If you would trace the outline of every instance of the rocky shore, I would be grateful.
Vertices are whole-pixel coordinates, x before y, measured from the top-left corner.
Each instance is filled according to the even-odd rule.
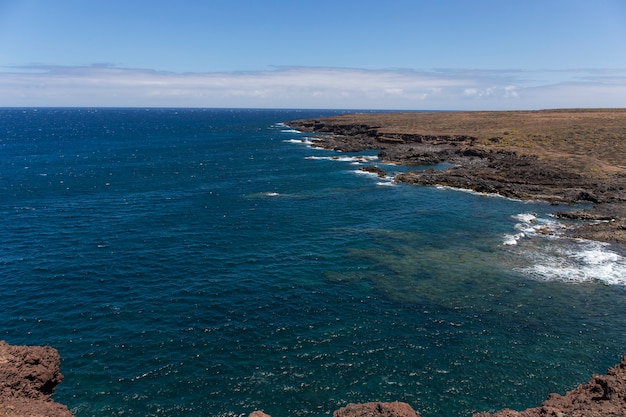
[[[563,395],[555,394],[550,394],[547,398],[539,407],[518,411],[507,409],[493,413],[477,413],[472,417],[621,417],[626,416],[626,356],[620,363],[609,369],[605,375],[595,375],[586,383],[575,388]],[[419,417],[419,413],[413,410],[409,404],[398,402],[387,403],[374,402],[362,404],[350,404],[335,411],[332,417]],[[260,411],[252,412],[249,417],[271,417]]]
[[[0,416],[13,417],[74,417],[66,406],[54,402],[50,396],[63,377],[60,371],[60,358],[58,353],[53,347],[27,346],[12,346],[0,340]],[[474,414],[474,417],[575,417],[626,416],[626,355],[620,363],[609,369],[605,375],[593,375],[588,382],[575,388],[564,395],[552,394],[538,407],[520,411],[506,409],[493,414],[485,413]],[[335,411],[332,417],[420,417],[408,404],[400,402],[372,402],[361,404],[350,404]],[[248,417],[270,417],[262,411],[254,411]],[[212,413],[207,409],[207,416]]]
[[[621,417],[626,416],[626,357],[623,357],[620,363],[609,369],[605,375],[594,374],[588,382],[575,388],[563,395],[555,394],[550,394],[544,402],[538,407],[525,410],[520,412],[508,409],[491,414],[487,413],[476,414],[472,417],[544,417],[548,416],[561,417]]]
[[[394,181],[420,185],[442,185],[495,194],[522,200],[542,200],[554,204],[585,205],[585,210],[557,212],[556,216],[586,221],[584,226],[565,231],[569,236],[626,244],[626,119],[626,109],[582,109],[568,110],[473,112],[377,113],[353,114],[325,118],[294,121],[286,124],[298,130],[316,134],[314,146],[345,152],[378,150],[380,161],[408,165],[433,165],[445,162],[451,164],[451,169],[410,171],[396,176]]]

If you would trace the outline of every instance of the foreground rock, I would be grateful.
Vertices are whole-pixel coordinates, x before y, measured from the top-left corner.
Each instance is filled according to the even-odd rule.
[[[386,403],[376,402],[369,402],[371,403],[357,404],[349,404],[346,406],[337,410],[333,413],[333,417],[420,417],[407,403],[397,402],[390,402]]]
[[[28,346],[11,346],[0,340],[0,416],[27,417],[73,417],[67,407],[54,402],[50,396],[63,377],[60,371],[60,358],[58,352],[50,347]],[[519,412],[514,410],[506,409],[493,414],[485,413],[474,414],[474,417],[577,417],[626,416],[626,355],[618,365],[608,369],[605,375],[595,375],[585,384],[579,386],[563,395],[552,394],[538,407]],[[372,402],[361,404],[350,404],[335,411],[332,417],[420,417],[409,405],[401,402]],[[249,417],[271,417],[261,411],[254,411]]]
[[[626,129],[626,109],[605,110],[563,110],[508,112],[375,113],[346,115],[313,120],[299,120],[287,124],[301,131],[320,134],[314,146],[346,152],[354,152],[368,149],[377,150],[382,161],[412,165],[426,165],[448,162],[454,166],[447,170],[412,171],[396,176],[395,181],[423,185],[442,185],[473,190],[523,200],[541,200],[556,204],[588,203],[593,208],[567,216],[592,221],[588,226],[569,232],[572,236],[611,242],[626,243]]]
[[[73,416],[66,406],[54,402],[50,396],[63,377],[60,371],[60,358],[58,352],[50,347],[28,346],[12,346],[0,340],[0,416],[28,416],[69,417]]]
[[[609,369],[605,375],[598,375],[594,374],[588,382],[575,388],[564,395],[552,394],[538,407],[520,411],[507,409],[494,413],[475,413],[472,417],[626,417],[626,355],[620,363]],[[361,404],[350,404],[333,412],[333,417],[420,417],[408,404],[399,402],[384,403],[377,402]],[[256,411],[248,417],[271,417],[260,411]]]
[[[474,417],[544,417],[548,416],[561,417],[609,417],[626,416],[626,356],[621,363],[609,369],[605,375],[595,375],[585,384],[579,386],[563,395],[551,394],[538,408],[531,408],[520,412],[506,409],[493,414],[485,413],[475,414]]]
[[[420,417],[420,415],[413,410],[409,404],[401,402],[369,402],[371,403],[353,404],[349,404],[333,412],[333,417]],[[261,411],[255,411],[248,416],[250,417],[272,417]]]

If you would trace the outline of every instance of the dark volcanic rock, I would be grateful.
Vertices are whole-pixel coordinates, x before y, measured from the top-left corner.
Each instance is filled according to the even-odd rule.
[[[543,164],[535,158],[527,156],[519,156],[506,152],[495,152],[483,154],[479,152],[469,152],[465,150],[454,159],[459,164],[451,169],[426,173],[420,172],[408,172],[397,177],[395,181],[425,185],[441,185],[474,190],[478,192],[493,193],[512,198],[528,200],[532,199],[543,200],[553,203],[597,202],[598,197],[584,192],[580,185],[580,175],[576,173],[562,170]]]
[[[563,395],[551,394],[538,408],[531,408],[520,412],[506,409],[493,414],[485,413],[475,414],[474,417],[544,417],[548,416],[563,417],[609,417],[626,416],[626,357],[624,357],[620,364],[608,369],[606,375],[595,375],[585,384],[579,386]]]
[[[58,352],[51,347],[29,346],[12,346],[0,340],[0,416],[38,416],[61,417],[73,417],[66,406],[54,402],[50,396],[63,377],[60,371],[60,358]]]
[[[384,178],[386,177],[386,173],[384,170],[377,166],[366,166],[360,168],[361,171],[375,174],[380,178]]]
[[[346,115],[315,120],[290,121],[288,125],[302,131],[322,134],[314,146],[341,151],[377,150],[381,161],[409,165],[431,165],[446,161],[454,166],[450,170],[409,172],[396,176],[395,181],[419,185],[441,185],[497,194],[514,199],[546,201],[555,204],[590,203],[594,206],[585,213],[607,213],[607,222],[586,224],[568,235],[609,242],[626,243],[626,168],[623,158],[615,158],[624,139],[617,140],[615,135],[626,135],[626,111],[554,111],[540,112],[491,112],[387,114]],[[601,143],[607,143],[606,148],[617,147],[616,152],[606,152]],[[603,133],[611,125],[610,133]]]

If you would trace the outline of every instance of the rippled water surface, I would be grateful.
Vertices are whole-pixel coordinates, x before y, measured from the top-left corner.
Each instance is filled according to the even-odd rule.
[[[309,147],[310,138],[281,125],[283,121],[334,113],[329,111],[258,110],[86,109],[1,109],[0,114],[0,277],[0,338],[12,344],[49,344],[60,350],[65,379],[54,395],[79,417],[120,415],[159,416],[243,415],[260,408],[274,416],[323,416],[351,401],[406,401],[424,416],[467,416],[476,411],[534,406],[550,392],[564,392],[617,362],[626,352],[626,261],[623,247],[537,235],[538,226],[559,227],[549,213],[567,208],[519,202],[444,188],[393,185],[392,174],[407,168],[380,164],[373,153],[339,154]],[[389,173],[388,179],[361,173],[359,167],[376,164]]]

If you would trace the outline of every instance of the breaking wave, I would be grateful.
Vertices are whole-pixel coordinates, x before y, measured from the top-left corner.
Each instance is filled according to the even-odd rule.
[[[626,285],[626,258],[613,249],[611,244],[587,240],[558,237],[558,231],[566,226],[550,218],[542,218],[533,213],[523,213],[514,216],[516,233],[505,235],[502,243],[506,246],[517,247],[520,255],[530,261],[530,265],[516,268],[520,272],[535,279],[575,283],[592,282],[602,282],[609,285]]]

